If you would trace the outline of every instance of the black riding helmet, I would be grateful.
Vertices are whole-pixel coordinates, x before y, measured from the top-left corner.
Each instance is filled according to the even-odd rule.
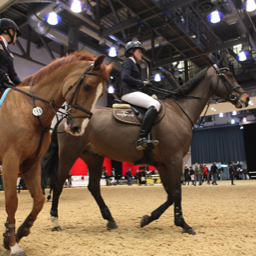
[[[19,29],[19,28],[15,22],[9,19],[5,18],[1,19],[0,20],[0,34],[4,33],[8,34],[11,38],[11,42],[9,42],[9,44],[13,42],[14,36],[15,35],[11,35],[9,31],[9,28],[11,28],[15,31],[17,32],[17,37],[21,35],[21,33]]]
[[[131,41],[129,42],[125,45],[125,56],[128,57],[129,57],[128,52],[132,49],[133,49],[133,53],[136,49],[141,49],[143,53],[145,50],[142,45],[141,42],[137,41]]]

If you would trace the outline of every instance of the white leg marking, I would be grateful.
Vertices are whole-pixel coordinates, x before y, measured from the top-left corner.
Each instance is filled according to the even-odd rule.
[[[60,225],[57,217],[53,216],[50,216],[50,220],[52,221],[53,227],[53,228],[58,227],[60,227]]]
[[[11,248],[11,255],[15,254],[18,255],[19,253],[21,253],[19,254],[24,253],[24,250],[21,249],[17,243],[16,242],[15,246],[9,248]]]

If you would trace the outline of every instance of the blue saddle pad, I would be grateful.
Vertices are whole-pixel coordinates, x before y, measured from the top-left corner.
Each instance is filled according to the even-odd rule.
[[[0,102],[0,106],[1,106],[5,99],[8,93],[11,89],[12,88],[9,88],[5,90],[1,97]]]

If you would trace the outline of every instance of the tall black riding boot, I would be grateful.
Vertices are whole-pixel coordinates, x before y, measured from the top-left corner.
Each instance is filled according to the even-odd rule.
[[[137,143],[136,149],[138,150],[142,150],[146,149],[149,145],[154,147],[160,142],[156,140],[148,140],[148,134],[150,131],[156,117],[157,117],[158,113],[155,107],[153,106],[149,108],[146,113],[142,123],[139,138],[136,143]]]

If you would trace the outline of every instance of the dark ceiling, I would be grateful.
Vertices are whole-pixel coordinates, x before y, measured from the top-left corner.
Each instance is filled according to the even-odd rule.
[[[18,42],[23,58],[31,59],[29,43],[34,42],[38,48],[45,47],[54,59],[52,52],[64,55],[67,50],[80,44],[98,54],[106,54],[106,50],[113,44],[119,46],[119,55],[112,59],[120,69],[120,64],[124,58],[123,51],[125,43],[136,38],[142,42],[146,49],[145,58],[150,69],[150,74],[160,67],[171,73],[178,64],[184,61],[184,67],[180,74],[185,80],[191,77],[196,72],[205,67],[217,62],[224,50],[227,52],[225,59],[225,65],[231,68],[242,87],[251,88],[255,86],[256,75],[255,70],[255,60],[241,62],[237,61],[233,46],[240,44],[250,44],[255,59],[256,41],[256,31],[255,26],[256,12],[250,13],[243,11],[241,0],[200,1],[186,0],[87,0],[83,1],[88,8],[81,13],[77,14],[71,12],[67,1],[22,0],[10,1],[6,0],[4,5],[0,5],[0,17],[13,19],[18,25],[22,33],[22,38],[28,40],[28,45],[25,50]],[[62,22],[55,26],[44,25],[42,12],[48,12],[54,8],[62,18]],[[216,24],[212,24],[206,20],[206,15],[217,8],[226,15],[223,20]],[[72,35],[72,31],[77,31],[77,35]],[[45,29],[40,31],[42,25]]]

